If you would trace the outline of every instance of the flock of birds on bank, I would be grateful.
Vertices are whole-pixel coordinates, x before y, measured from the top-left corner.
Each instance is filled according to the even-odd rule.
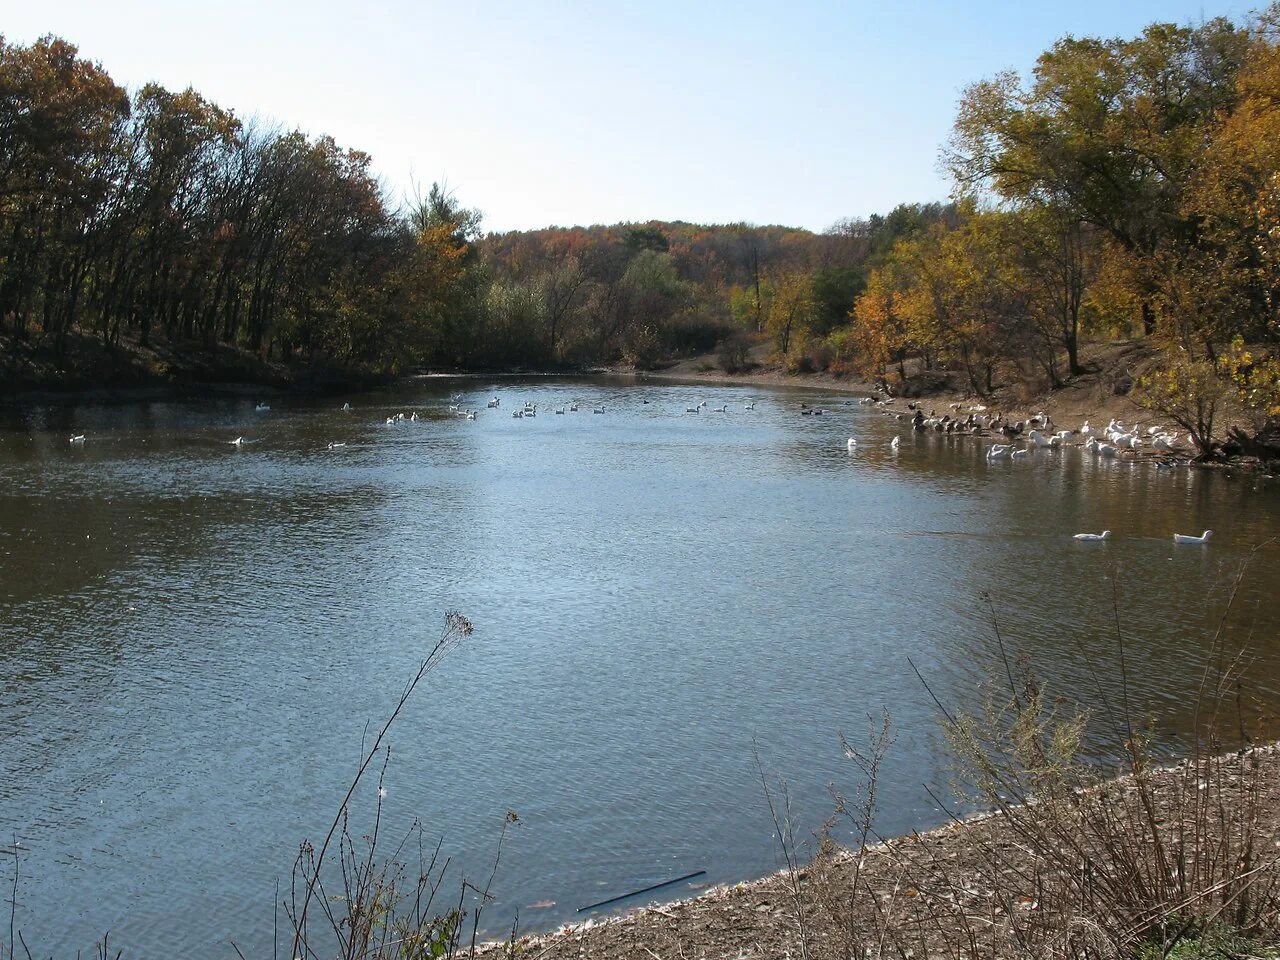
[[[1139,450],[1148,445],[1159,454],[1177,455],[1179,438],[1173,430],[1153,425],[1143,430],[1141,423],[1128,426],[1113,417],[1105,429],[1093,427],[1088,419],[1078,430],[1056,430],[1052,420],[1044,411],[1021,421],[1010,421],[999,413],[988,414],[986,406],[974,405],[961,417],[962,404],[950,403],[952,413],[939,416],[934,410],[927,414],[914,403],[907,404],[910,414],[889,409],[894,400],[860,399],[859,404],[878,406],[895,419],[909,421],[914,431],[933,431],[956,436],[997,437],[1010,442],[993,442],[984,454],[988,462],[1003,460],[1022,461],[1031,458],[1037,450],[1052,450],[1079,443],[1085,451],[1104,459],[1116,459],[1127,453],[1136,459]],[[1205,530],[1201,535],[1173,534],[1175,545],[1204,545],[1213,536],[1213,530]],[[1074,539],[1081,542],[1100,542],[1110,539],[1111,531],[1074,534]],[[855,453],[858,448],[858,439],[851,437],[847,441],[848,452]],[[1169,459],[1158,459],[1155,466],[1164,470],[1174,465]],[[895,436],[889,444],[895,452],[900,448],[901,436]],[[1194,444],[1193,437],[1186,435],[1187,444]]]
[[[1144,431],[1139,423],[1129,426],[1113,418],[1105,429],[1093,427],[1087,419],[1078,430],[1060,430],[1043,411],[1024,420],[1011,420],[980,405],[970,406],[963,417],[960,403],[950,403],[951,414],[925,413],[916,403],[906,403],[909,413],[891,408],[895,401],[865,397],[855,402],[880,408],[889,416],[908,423],[915,432],[933,431],[944,435],[1000,438],[986,449],[985,458],[989,463],[1005,459],[1017,462],[1029,459],[1039,450],[1053,451],[1068,445],[1079,445],[1086,451],[1104,459],[1116,459],[1126,455],[1137,458],[1139,450],[1148,447],[1157,454],[1177,455],[1179,438],[1172,430],[1150,425]],[[451,395],[448,412],[471,422],[477,419],[478,410],[463,408],[461,394]],[[685,414],[729,413],[728,403],[713,408],[704,400],[685,408]],[[1206,544],[1214,532],[1207,530],[1200,535],[1173,534],[1176,544]],[[384,419],[387,426],[420,421],[418,411],[397,413]],[[517,419],[538,417],[539,404],[527,401],[510,414]],[[1111,538],[1110,529],[1097,533],[1079,533],[1073,539],[1083,542],[1102,542]],[[799,413],[805,416],[824,416],[828,410],[801,402]],[[553,408],[554,415],[579,412],[580,404],[576,401]],[[256,441],[240,436],[225,442],[237,449]],[[854,455],[860,447],[856,437],[847,438],[846,450]],[[901,449],[901,435],[892,437],[888,445],[895,454]],[[70,436],[69,443],[79,446],[87,442],[85,433]],[[271,412],[270,404],[259,402],[253,407],[256,413]],[[501,399],[495,396],[487,402],[487,409],[500,409]],[[1164,469],[1173,466],[1169,459],[1157,459],[1156,466]],[[328,450],[344,449],[346,442],[329,442]],[[590,406],[593,414],[604,415],[604,404]],[[743,403],[744,411],[755,411],[756,400]],[[353,412],[350,402],[342,404],[342,412]]]

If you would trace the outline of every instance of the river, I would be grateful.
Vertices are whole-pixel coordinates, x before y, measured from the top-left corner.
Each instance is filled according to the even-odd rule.
[[[105,931],[126,956],[185,955],[270,955],[276,882],[285,890],[300,840],[322,838],[368,738],[438,634],[446,610],[464,612],[476,630],[425,683],[391,732],[381,831],[398,839],[416,819],[461,869],[486,880],[507,811],[517,814],[504,843],[486,928],[549,929],[593,901],[701,869],[713,884],[763,875],[781,862],[754,755],[772,782],[786,779],[802,839],[831,812],[829,785],[856,781],[837,736],[865,734],[868,714],[889,708],[898,735],[881,778],[883,834],[943,822],[923,786],[947,781],[932,706],[907,659],[947,704],[973,704],[1000,667],[986,594],[1013,655],[1027,657],[1056,692],[1092,705],[1123,692],[1171,745],[1187,725],[1191,703],[1231,584],[1251,548],[1280,530],[1280,487],[1249,474],[1102,461],[1077,449],[988,464],[982,440],[918,433],[843,396],[811,391],[540,378],[421,381],[381,393],[321,399],[269,398],[270,412],[236,398],[90,404],[28,401],[0,406],[0,834],[20,849],[16,921],[37,956],[87,954]],[[1248,693],[1270,710],[1280,678],[1276,549],[1256,557],[1229,617],[1231,637],[1249,641]],[[1118,690],[1117,609],[1130,670],[1128,690]],[[374,806],[366,790],[353,805],[353,834],[365,830]],[[1216,531],[1206,547],[1174,546],[1172,532]],[[1071,534],[1106,529],[1111,541],[1081,545]],[[0,888],[11,889],[13,858],[0,856]],[[536,418],[511,416],[526,400],[539,404]],[[453,392],[475,420],[449,411]],[[826,407],[824,416],[802,416],[801,403]]]

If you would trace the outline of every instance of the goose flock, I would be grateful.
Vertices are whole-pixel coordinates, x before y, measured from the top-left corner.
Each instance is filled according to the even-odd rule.
[[[983,455],[988,464],[1005,460],[1015,463],[1025,463],[1073,446],[1099,459],[1132,462],[1142,458],[1165,470],[1187,459],[1182,437],[1174,429],[1155,425],[1127,424],[1113,417],[1105,427],[1094,427],[1088,419],[1077,430],[1059,429],[1050,416],[1042,411],[1019,421],[979,405],[948,404],[949,413],[927,412],[914,402],[907,402],[905,411],[894,408],[895,400],[863,397],[847,403],[875,407],[918,433],[936,433],[951,437],[990,439]],[[475,421],[481,411],[464,405],[464,395],[455,393],[448,398],[447,414],[468,421]],[[728,402],[712,408],[705,399],[683,407],[685,414],[730,413]],[[387,428],[420,421],[422,417],[415,411],[394,413],[383,420]],[[1206,529],[1201,535],[1173,534],[1174,543],[1181,545],[1207,544],[1214,532]],[[539,403],[527,401],[510,412],[514,419],[537,418]],[[1110,529],[1097,533],[1080,533],[1073,536],[1078,542],[1104,542],[1112,538]],[[831,411],[802,401],[797,411],[804,416],[825,416]],[[580,412],[579,400],[552,408],[558,416]],[[844,447],[851,456],[866,448],[856,437],[847,437]],[[240,436],[224,442],[237,450],[256,441]],[[894,435],[887,445],[895,455],[901,451],[902,435]],[[484,409],[497,410],[503,405],[500,396],[489,398]],[[255,413],[270,413],[271,405],[260,400],[253,408]],[[605,415],[605,404],[593,404],[588,407],[593,415]],[[347,441],[328,442],[328,451],[344,450]],[[755,412],[758,400],[743,401],[742,411]],[[70,436],[72,446],[86,443],[85,433]],[[346,413],[355,412],[349,401],[339,408]],[[1185,444],[1194,444],[1187,434]]]
[[[1034,458],[1038,451],[1054,452],[1066,446],[1078,446],[1086,452],[1101,459],[1136,461],[1147,447],[1152,450],[1157,468],[1168,469],[1175,465],[1175,458],[1186,452],[1180,447],[1180,436],[1172,427],[1129,425],[1113,417],[1105,428],[1094,427],[1088,419],[1076,430],[1057,429],[1051,417],[1043,411],[1023,420],[1011,420],[998,413],[989,413],[985,406],[973,405],[965,412],[961,403],[949,403],[950,413],[940,415],[933,411],[927,413],[913,402],[906,404],[910,413],[891,409],[894,401],[866,397],[858,400],[858,404],[878,406],[889,416],[909,424],[917,432],[933,431],[950,436],[969,436],[997,440],[987,447],[984,458],[989,462],[1001,461],[1025,462]],[[1214,532],[1206,529],[1201,535],[1173,534],[1174,543],[1181,545],[1205,545]],[[1073,538],[1080,542],[1103,542],[1111,538],[1111,530],[1098,533],[1078,533]],[[845,448],[852,454],[858,450],[857,438],[849,437]],[[900,450],[901,436],[894,436],[889,446],[895,453]],[[1193,438],[1186,434],[1185,441],[1188,446],[1194,445]]]

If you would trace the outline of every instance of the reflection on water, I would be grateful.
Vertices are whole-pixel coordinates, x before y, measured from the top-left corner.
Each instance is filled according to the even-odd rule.
[[[1096,701],[1092,675],[1114,676],[1116,604],[1132,670],[1129,697],[1171,734],[1186,728],[1191,698],[1232,581],[1250,548],[1276,532],[1280,498],[1270,482],[1246,476],[1130,465],[1061,451],[1025,464],[987,463],[976,439],[918,434],[840,397],[821,397],[826,417],[799,417],[800,393],[541,378],[536,381],[425,383],[397,392],[314,402],[281,400],[259,415],[251,399],[0,409],[0,828],[26,848],[17,920],[43,953],[88,949],[100,933],[141,956],[180,946],[197,955],[232,955],[228,942],[269,950],[274,882],[286,878],[300,838],[320,835],[354,769],[368,721],[383,717],[450,609],[465,611],[478,630],[432,680],[395,729],[385,811],[396,830],[419,818],[463,864],[485,866],[508,808],[522,819],[504,850],[495,925],[520,907],[523,925],[548,927],[605,895],[702,868],[719,882],[771,871],[777,863],[751,757],[755,742],[770,770],[790,780],[802,821],[816,827],[830,810],[826,784],[850,780],[836,743],[839,729],[857,737],[869,711],[890,707],[900,734],[883,782],[886,833],[940,822],[920,784],[944,780],[927,699],[906,664],[909,656],[949,702],[972,702],[996,655],[984,592],[991,594],[1010,647],[1032,660],[1058,691]],[[1232,637],[1252,637],[1251,689],[1271,701],[1278,679],[1275,549],[1257,558],[1231,615]],[[1217,531],[1209,548],[1173,547],[1172,532]],[[449,413],[449,392],[460,388],[474,423]],[[1107,544],[1076,544],[1071,533],[1112,529]],[[729,413],[683,413],[704,396]],[[536,419],[509,416],[526,399],[540,404]],[[386,426],[387,416],[417,410],[422,420]],[[581,413],[550,412],[577,398]]]

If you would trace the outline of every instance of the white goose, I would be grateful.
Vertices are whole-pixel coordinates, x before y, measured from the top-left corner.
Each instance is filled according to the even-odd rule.
[[[1079,533],[1073,536],[1076,541],[1090,542],[1101,541],[1107,540],[1110,536],[1110,530],[1105,530],[1100,533]]]
[[[243,437],[238,437],[231,441],[227,441],[228,444],[238,448],[242,447],[245,441],[244,441]]]
[[[79,435],[74,435],[69,438],[69,443],[76,445],[84,445],[87,436],[84,433]]]
[[[343,412],[351,412],[352,408],[350,402],[344,403],[342,408],[341,408]]]
[[[495,397],[488,401],[487,408],[492,409],[499,407],[500,403],[499,398]]]
[[[847,450],[851,452],[855,451],[857,447],[857,440],[854,438],[848,438],[847,443]]]
[[[1011,444],[993,444],[987,451],[986,456],[988,460],[1000,459],[1009,456],[1013,449]]]
[[[270,405],[263,402],[258,402],[255,407],[255,412],[269,412],[271,409]]]
[[[1178,534],[1174,533],[1173,537],[1175,544],[1206,544],[1213,534],[1213,530],[1206,530],[1199,536]]]
[[[347,443],[343,442],[329,442],[327,449],[332,450],[345,447]]]
[[[1012,460],[1021,461],[1030,458],[1032,452],[1031,448],[1013,450],[1010,455]]]
[[[900,436],[895,436],[892,440],[890,444],[891,449],[895,452],[899,450],[900,446],[901,440]]]

